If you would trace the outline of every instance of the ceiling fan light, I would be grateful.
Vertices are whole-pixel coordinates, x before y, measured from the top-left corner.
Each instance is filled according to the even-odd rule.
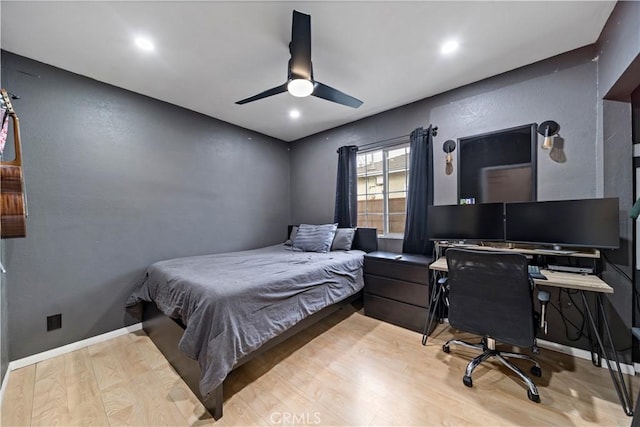
[[[292,95],[298,97],[305,97],[311,95],[314,89],[314,85],[310,80],[302,79],[293,79],[288,83],[287,88],[288,92]]]

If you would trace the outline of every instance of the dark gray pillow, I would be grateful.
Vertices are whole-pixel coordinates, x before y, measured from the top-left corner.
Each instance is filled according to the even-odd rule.
[[[298,231],[293,240],[293,247],[297,249],[309,252],[329,252],[332,243],[337,229],[337,223],[333,224],[316,225],[304,224],[300,224]]]
[[[351,250],[355,234],[355,228],[338,228],[335,235],[331,248],[332,251],[339,250],[344,250],[346,251]]]

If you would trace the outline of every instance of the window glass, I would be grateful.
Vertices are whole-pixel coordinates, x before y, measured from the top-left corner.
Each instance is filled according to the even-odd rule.
[[[405,143],[400,145],[359,153],[357,158],[358,172],[358,226],[376,228],[379,235],[403,235],[406,215],[406,201],[408,185],[409,155],[409,144]]]

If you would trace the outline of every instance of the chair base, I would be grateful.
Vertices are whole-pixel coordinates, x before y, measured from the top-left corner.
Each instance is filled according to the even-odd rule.
[[[443,352],[450,353],[450,344],[454,344],[469,348],[481,350],[483,352],[471,360],[467,366],[463,378],[463,382],[467,387],[472,387],[473,383],[471,376],[476,367],[481,363],[491,357],[495,357],[516,374],[527,385],[528,389],[527,393],[529,400],[538,403],[540,402],[540,397],[536,386],[530,378],[526,375],[515,365],[505,358],[509,357],[528,360],[535,365],[530,369],[533,376],[541,377],[541,368],[538,362],[530,356],[524,354],[511,352],[501,351],[495,349],[495,342],[491,337],[486,337],[478,344],[472,344],[461,340],[453,339],[447,341],[443,346]]]

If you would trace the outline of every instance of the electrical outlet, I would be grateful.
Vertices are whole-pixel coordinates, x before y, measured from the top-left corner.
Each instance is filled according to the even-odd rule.
[[[60,329],[62,326],[61,320],[62,321],[61,313],[53,315],[47,317],[47,331],[51,331],[56,329]]]

